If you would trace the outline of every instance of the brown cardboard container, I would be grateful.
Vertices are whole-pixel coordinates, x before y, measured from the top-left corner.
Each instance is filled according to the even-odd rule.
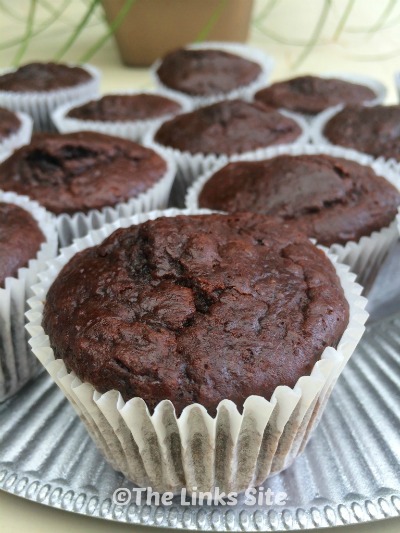
[[[214,15],[219,14],[218,18],[209,33],[205,36],[207,40],[244,42],[247,38],[253,4],[253,0],[137,0],[133,5],[120,26],[114,33],[122,60],[126,65],[135,66],[147,66],[170,50],[180,47],[196,40]],[[113,21],[124,4],[125,0],[102,0],[104,11],[109,22]]]

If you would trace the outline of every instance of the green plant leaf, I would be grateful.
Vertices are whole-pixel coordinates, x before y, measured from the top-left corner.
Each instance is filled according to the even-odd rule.
[[[125,17],[132,7],[137,0],[125,0],[124,4],[117,14],[113,21],[109,24],[106,33],[95,42],[80,59],[79,61],[84,63],[88,61],[105,43],[109,39],[122,23]]]
[[[269,29],[262,27],[261,24],[256,21],[253,22],[254,27],[264,35],[272,40],[285,45],[292,46],[303,47],[307,45],[308,41],[299,39],[289,39]],[[316,44],[327,44],[327,41],[320,41]]]
[[[273,10],[276,5],[279,1],[280,0],[269,0],[260,13],[255,16],[252,22],[254,23],[258,23],[264,21],[269,15]]]
[[[81,33],[86,26],[98,4],[99,4],[100,0],[92,0],[87,9],[86,12],[67,40],[57,53],[55,54],[54,59],[58,62],[64,56],[74,43]]]
[[[59,18],[65,10],[69,4],[71,0],[65,0],[61,7],[56,12],[55,10],[54,15],[45,20],[36,30],[32,31],[31,38],[32,39],[41,33],[45,31],[51,26],[53,22]],[[11,39],[7,41],[0,43],[0,50],[6,49],[11,47],[16,46],[21,43],[21,37],[16,37],[18,38]]]
[[[368,27],[364,27],[350,26],[345,28],[344,30],[346,33],[357,34],[363,34],[374,33],[378,30],[389,28],[394,26],[398,24],[400,17],[398,16],[394,19],[386,24],[385,23],[389,17],[391,13],[395,7],[400,5],[399,0],[389,0],[381,14],[376,22],[372,26]]]
[[[194,42],[198,42],[197,43],[205,41],[222,14],[225,9],[228,2],[227,0],[220,0],[219,4],[216,7],[206,24],[199,33]]]
[[[311,37],[304,49],[300,54],[295,62],[292,67],[294,69],[298,68],[301,64],[308,56],[314,48],[318,42],[319,38],[327,19],[331,6],[331,0],[324,0],[323,6],[321,10],[320,15],[312,33]]]
[[[21,43],[16,53],[12,62],[12,66],[18,66],[21,60],[27,49],[30,40],[32,35],[33,30],[35,11],[36,13],[37,0],[30,0],[30,6],[26,23],[26,28],[25,33],[21,41]]]
[[[340,19],[337,27],[334,33],[333,38],[336,42],[337,41],[342,32],[344,28],[355,3],[355,0],[348,0],[348,2],[342,15]]]
[[[26,21],[26,16],[17,13],[11,9],[10,8],[8,4],[6,4],[2,1],[0,1],[0,9],[9,16],[17,21],[25,23]]]
[[[381,15],[378,20],[368,31],[369,33],[373,33],[377,31],[382,28],[382,27],[390,15],[395,6],[397,2],[397,0],[388,0],[387,4]]]

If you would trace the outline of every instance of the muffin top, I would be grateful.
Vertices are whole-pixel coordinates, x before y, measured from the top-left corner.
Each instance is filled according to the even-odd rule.
[[[20,268],[27,266],[30,260],[36,257],[41,245],[46,240],[36,221],[29,212],[18,206],[11,203],[0,202],[0,287],[4,288],[5,278],[16,276]]]
[[[0,108],[0,142],[12,135],[18,131],[21,125],[20,119],[18,117],[14,112],[7,110],[9,109]]]
[[[377,157],[383,157],[387,159],[393,158],[400,162],[400,105],[393,105],[391,106],[376,106],[371,108],[358,106],[350,106],[345,108],[330,119],[326,125],[323,134],[332,143],[355,149]]]
[[[308,375],[326,347],[337,345],[348,323],[348,305],[334,267],[327,257],[302,234],[271,217],[246,213],[234,215],[213,215],[165,217],[116,231],[101,244],[78,253],[64,267],[50,288],[45,304],[43,326],[57,358],[62,358],[68,368],[99,391],[118,390],[126,401],[136,396],[143,398],[151,410],[164,398],[172,401],[178,413],[186,406],[198,401],[213,414],[221,399],[230,399],[241,408],[248,395],[260,395],[269,399],[278,385],[293,387],[301,376]]]
[[[208,154],[224,154],[231,155],[273,145],[293,142],[301,135],[302,131],[299,125],[292,119],[287,117],[275,110],[258,103],[250,103],[240,100],[226,100],[209,106],[203,107],[189,113],[179,115],[162,124],[155,136],[155,140],[159,143],[183,151],[187,151],[193,154],[199,153]]]
[[[41,204],[54,214],[82,212],[114,205],[137,196],[151,187],[165,174],[167,167],[166,161],[153,151],[128,140],[93,132],[79,132],[68,134],[36,134],[29,145],[24,146],[16,151],[0,165],[0,189],[27,195]]]
[[[261,73],[261,67],[256,63],[237,55],[220,50],[208,49],[178,49],[167,54],[163,59],[157,71],[157,75],[163,84],[172,89],[194,96],[210,96],[229,92],[242,86],[248,85],[257,79]]]
[[[267,160],[251,162],[247,161],[230,163],[214,174],[205,184],[199,197],[199,206],[230,212],[248,211],[281,217],[284,221],[295,225],[297,229],[327,246],[337,243],[343,244],[349,241],[357,241],[362,237],[389,225],[395,218],[400,201],[400,192],[384,178],[377,175],[370,167],[361,165],[351,160],[319,154],[294,156],[283,155]]]
[[[88,102],[72,109],[68,112],[67,117],[74,118],[81,120],[100,121],[133,121],[154,119],[165,115],[176,114],[182,109],[179,103],[163,96],[155,94],[144,93],[142,94],[124,94],[106,95],[99,99]]]
[[[89,81],[93,78],[85,69],[78,67],[72,67],[64,64],[35,62],[24,65],[13,71],[0,76],[0,91],[27,92],[36,92],[47,91],[72,87]]]
[[[324,110],[329,107],[341,104],[357,104],[375,99],[377,95],[368,87],[363,85],[333,78],[323,78],[307,75],[275,83],[257,92],[255,96],[255,100],[270,106],[277,108],[283,108],[306,114],[314,115]]]

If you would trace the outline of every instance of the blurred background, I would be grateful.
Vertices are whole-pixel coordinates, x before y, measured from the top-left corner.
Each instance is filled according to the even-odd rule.
[[[208,0],[58,0],[19,0],[15,2],[0,0],[0,67],[8,67],[34,60],[52,60],[74,62],[90,62],[102,68],[104,73],[103,90],[134,87],[146,87],[150,83],[147,71],[144,67],[166,51],[187,42],[217,39],[226,40],[242,40],[261,48],[275,57],[276,65],[273,75],[274,80],[302,73],[347,71],[367,74],[379,79],[387,85],[389,93],[388,102],[396,101],[393,73],[400,69],[400,0],[367,1],[363,0]]]

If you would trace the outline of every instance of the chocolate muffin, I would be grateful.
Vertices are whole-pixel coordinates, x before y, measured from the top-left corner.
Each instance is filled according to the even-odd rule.
[[[0,76],[0,91],[23,92],[37,92],[48,91],[67,88],[88,82],[92,79],[91,75],[83,68],[70,66],[64,64],[35,62],[21,66],[17,70],[1,75]]]
[[[38,134],[34,136],[32,142],[16,151],[0,165],[0,189],[26,195],[37,201],[54,214],[82,212],[86,213],[91,210],[115,205],[137,196],[150,188],[163,177],[167,169],[166,161],[153,151],[128,140],[94,132],[78,132],[64,135],[48,134]]]
[[[136,121],[149,120],[164,116],[178,113],[182,109],[179,103],[164,96],[154,94],[144,93],[142,94],[116,94],[103,96],[102,98],[88,102],[72,109],[67,113],[67,117],[81,120],[110,122],[115,121]]]
[[[36,256],[45,238],[36,221],[29,212],[18,206],[11,203],[0,202],[0,288],[4,288],[5,279],[8,277],[13,277],[17,275],[19,269],[28,265],[29,261]]]
[[[348,323],[348,305],[332,262],[302,234],[271,217],[247,213],[234,215],[214,215],[165,217],[116,231],[101,244],[78,253],[65,265],[48,292],[42,322],[57,359],[62,357],[68,369],[100,391],[118,390],[125,400],[138,396],[152,409],[163,399],[172,400],[178,414],[188,405],[198,401],[213,415],[221,399],[228,398],[241,408],[248,395],[260,395],[269,399],[278,385],[294,386],[299,378],[310,373],[326,347],[337,345]]]
[[[21,126],[21,122],[16,114],[4,108],[0,108],[0,142],[1,142],[17,132]]]
[[[168,87],[191,96],[210,96],[229,92],[240,87],[248,85],[257,79],[262,71],[258,64],[245,58],[225,51],[213,49],[178,49],[166,55],[162,60],[161,64],[157,70],[157,74],[161,82]]]
[[[246,161],[230,163],[214,174],[205,184],[199,196],[199,206],[229,212],[246,211],[278,216],[287,223],[294,224],[296,228],[324,245],[329,246],[336,243],[343,244],[349,241],[358,241],[361,237],[388,226],[395,218],[400,201],[400,192],[384,178],[377,175],[370,167],[361,165],[351,160],[319,154],[294,156],[284,155],[261,161]]]
[[[355,83],[333,78],[323,78],[307,75],[275,83],[257,92],[255,96],[255,100],[272,107],[277,108],[282,108],[311,115],[315,115],[330,107],[340,104],[357,104],[370,101],[378,96],[368,87]]]
[[[350,106],[345,108],[331,118],[327,123],[322,134],[332,143],[350,148],[378,157],[383,157],[387,159],[393,158],[400,162],[400,105],[394,105],[392,106],[376,106],[371,108],[358,106]]]
[[[155,140],[163,145],[194,154],[198,153],[209,154],[222,154],[231,155],[245,152],[268,146],[293,142],[301,135],[302,130],[295,120],[287,117],[275,110],[256,103],[250,103],[240,100],[226,100],[209,106],[203,107],[189,113],[182,114],[162,124],[156,133]]]

